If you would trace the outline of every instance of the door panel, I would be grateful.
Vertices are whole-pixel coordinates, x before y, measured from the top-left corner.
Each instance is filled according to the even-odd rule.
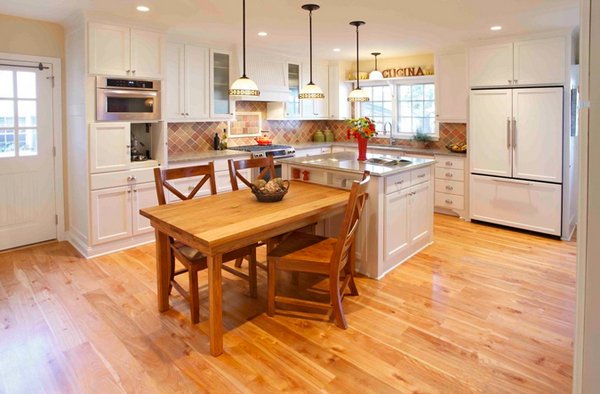
[[[512,114],[512,91],[507,89],[499,90],[484,90],[471,92],[470,101],[470,115],[469,136],[470,164],[471,172],[475,173],[508,177],[512,176],[512,151],[510,147],[510,122]]]
[[[130,152],[130,123],[112,123],[98,123],[90,125],[90,173],[97,173],[125,170],[129,168],[131,163]]]
[[[162,34],[154,32],[132,29],[131,32],[131,75],[135,77],[154,78],[160,79],[163,75],[163,63],[164,39]]]
[[[513,43],[507,43],[509,44],[491,45],[476,47],[469,49],[469,58],[468,60],[469,74],[470,87],[505,86],[511,84],[513,79]]]
[[[384,215],[385,219],[384,226],[384,259],[388,260],[399,254],[403,253],[410,245],[409,226],[407,218],[409,201],[408,196],[410,189],[405,189],[400,191],[385,195],[385,210]]]
[[[550,38],[522,41],[514,43],[514,77],[518,85],[528,84],[564,84],[566,73],[566,43],[564,37],[554,37]]]
[[[180,120],[185,117],[184,98],[185,85],[184,72],[184,66],[185,58],[184,54],[185,46],[182,44],[170,44],[167,45],[167,70],[166,93],[166,99],[167,119],[172,120]]]
[[[119,187],[101,190],[91,192],[92,232],[92,244],[98,244],[125,238],[132,235],[132,219],[131,188],[130,186]]]
[[[186,109],[187,117],[198,119],[207,119],[209,116],[208,99],[207,91],[208,93],[209,73],[209,53],[208,49],[191,45],[186,45],[185,60],[186,102]]]
[[[431,187],[430,182],[427,182],[409,189],[410,210],[409,208],[409,238],[411,243],[419,242],[430,236],[430,232],[433,226],[431,213],[432,207]]]
[[[563,88],[537,88],[535,89],[516,89],[513,94],[513,115],[515,120],[513,130],[513,178],[527,179],[558,183],[562,181],[563,112]]]
[[[95,74],[117,76],[125,76],[129,75],[127,71],[131,69],[130,64],[130,29],[127,27],[117,26],[95,23],[89,23],[89,74]]]
[[[153,231],[153,227],[150,225],[150,221],[146,218],[140,215],[139,210],[150,207],[157,206],[158,204],[155,183],[150,183],[134,185],[133,188],[133,209],[132,213],[133,217],[133,233],[134,235]]]

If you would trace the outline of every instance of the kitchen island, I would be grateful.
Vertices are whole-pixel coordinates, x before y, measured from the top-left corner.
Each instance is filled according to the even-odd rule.
[[[370,277],[379,279],[433,242],[433,195],[434,159],[372,154],[368,154],[368,161],[358,162],[356,152],[339,152],[314,156],[280,159],[283,178],[321,184],[349,190],[353,181],[361,179],[364,171],[369,171],[371,175],[368,204],[365,209],[358,234],[356,247],[357,271]],[[339,216],[325,219],[318,227],[318,232],[327,236],[337,236],[343,217]]]

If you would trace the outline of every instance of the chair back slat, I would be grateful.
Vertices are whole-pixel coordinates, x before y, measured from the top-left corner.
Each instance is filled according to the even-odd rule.
[[[363,178],[360,182],[356,181],[353,183],[347,207],[345,212],[343,224],[342,224],[334,252],[332,255],[330,264],[332,277],[339,277],[338,273],[346,264],[348,260],[360,221],[368,196],[367,190],[370,179],[370,175],[368,171],[364,171]]]
[[[170,169],[166,169],[154,168],[154,175],[159,206],[167,204],[165,190],[166,189],[182,200],[188,200],[194,198],[200,189],[208,182],[210,186],[211,194],[215,195],[217,191],[215,179],[214,162],[210,162],[204,165]],[[192,177],[196,177],[201,175],[202,177],[189,194],[185,194],[180,191],[168,181],[173,180]]]
[[[239,173],[239,170],[244,169],[263,168],[259,174],[257,179],[264,179],[268,174],[271,180],[276,176],[273,158],[271,156],[264,158],[260,158],[241,160],[234,161],[233,159],[228,160],[228,164],[231,184],[234,191],[239,190],[238,179],[247,186],[251,187],[252,182]]]

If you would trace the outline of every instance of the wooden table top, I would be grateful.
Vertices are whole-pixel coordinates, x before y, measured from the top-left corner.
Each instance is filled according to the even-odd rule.
[[[296,181],[291,181],[290,189],[282,201],[274,203],[259,203],[253,194],[247,189],[186,201],[142,209],[139,213],[151,220],[154,227],[171,235],[206,253],[222,252],[280,234],[283,228],[290,226],[289,231],[313,223],[315,219],[342,212],[346,205],[349,197],[349,191],[313,184]]]

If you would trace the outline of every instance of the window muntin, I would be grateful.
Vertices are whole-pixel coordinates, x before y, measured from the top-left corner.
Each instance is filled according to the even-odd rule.
[[[383,132],[386,123],[393,124],[393,108],[394,104],[393,102],[392,87],[388,85],[384,85],[380,86],[367,86],[362,88],[369,97],[370,101],[360,103],[360,117],[367,116],[375,123],[377,132]],[[388,131],[392,130],[391,126]]]

